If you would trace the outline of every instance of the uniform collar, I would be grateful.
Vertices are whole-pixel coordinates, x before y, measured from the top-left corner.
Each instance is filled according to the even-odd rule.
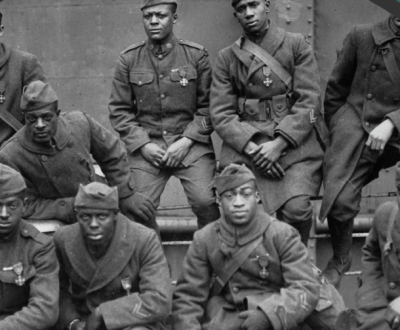
[[[31,138],[27,131],[26,126],[24,126],[21,130],[16,133],[18,140],[22,147],[34,153],[41,154],[50,155],[54,154],[54,150],[51,146],[47,146],[34,142]],[[70,129],[62,116],[59,116],[58,121],[57,131],[53,139],[55,146],[58,150],[64,149],[71,137]]]
[[[4,66],[8,61],[11,53],[10,49],[3,43],[0,43],[0,68]]]
[[[148,48],[153,55],[157,57],[161,55],[161,56],[165,57],[175,46],[177,42],[177,41],[176,37],[172,34],[168,40],[166,40],[163,44],[159,44],[153,43],[149,38],[147,42]]]
[[[271,218],[262,210],[258,207],[256,213],[252,220],[247,225],[243,226],[235,226],[227,222],[223,215],[221,218],[220,225],[220,238],[223,242],[229,246],[233,247],[237,245],[242,246],[247,244],[263,234],[268,227],[271,222]]]
[[[374,25],[373,28],[372,32],[376,45],[380,46],[385,43],[393,39],[398,38],[399,38],[399,35],[396,35],[394,28],[391,27],[391,21],[392,17],[389,17],[389,18]]]

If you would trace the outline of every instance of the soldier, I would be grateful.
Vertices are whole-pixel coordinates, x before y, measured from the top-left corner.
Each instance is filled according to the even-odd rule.
[[[265,210],[270,214],[277,212],[277,217],[295,227],[300,233],[303,243],[307,244],[312,218],[312,208],[310,197],[318,194],[321,182],[321,169],[323,152],[317,140],[314,124],[320,116],[319,109],[320,102],[319,75],[317,65],[311,47],[303,36],[299,34],[287,33],[268,20],[270,5],[269,0],[232,0],[234,14],[244,29],[244,35],[232,45],[220,51],[215,63],[211,93],[211,118],[216,131],[223,141],[220,164],[223,167],[232,162],[243,162],[253,167]]]
[[[75,213],[73,209],[73,201],[81,182],[85,184],[97,180],[93,166],[92,157],[100,166],[109,184],[118,186],[120,199],[120,207],[123,213],[131,219],[143,221],[154,221],[155,210],[150,200],[138,192],[130,173],[126,158],[126,152],[121,142],[115,136],[86,114],[79,111],[60,114],[58,107],[58,98],[51,86],[40,81],[34,81],[24,88],[21,100],[21,107],[27,124],[0,149],[0,162],[16,169],[22,174],[27,184],[28,201],[24,214],[27,219],[39,219],[44,220],[51,219],[71,223],[76,221]]]
[[[379,23],[357,26],[347,35],[328,83],[325,96],[325,119],[329,129],[331,142],[326,152],[324,163],[324,184],[325,188],[320,215],[320,220],[327,217],[332,239],[333,256],[323,273],[334,285],[338,286],[343,275],[351,266],[350,250],[352,243],[352,231],[354,219],[359,210],[362,188],[369,182],[378,177],[380,170],[394,165],[400,159],[398,138],[400,123],[400,47],[398,40],[400,33],[400,19],[392,16]]]
[[[33,226],[21,219],[25,206],[25,197],[26,185],[22,176],[15,170],[0,163],[0,292],[0,330],[29,330],[33,329],[44,330],[53,326],[58,317],[59,281],[58,277],[59,267],[56,256],[54,245],[50,238],[42,234]]]
[[[74,203],[77,215],[78,223],[62,228],[55,233],[54,240],[60,264],[60,316],[56,325],[57,329],[86,330],[116,329],[145,330],[151,329],[158,330],[165,329],[165,321],[171,310],[171,285],[167,263],[160,243],[154,231],[136,223],[130,221],[118,212],[118,190],[97,182],[93,182],[86,186],[81,185]]]
[[[4,43],[0,42],[0,146],[13,135],[23,126],[24,118],[20,108],[20,101],[23,87],[36,80],[47,82],[42,69],[35,55],[16,49],[7,47]],[[2,24],[2,13],[0,13],[0,39],[3,35],[4,27]]]
[[[297,231],[290,226],[272,218],[257,207],[259,198],[253,173],[243,165],[232,164],[224,169],[222,173],[214,179],[224,216],[196,233],[183,263],[182,273],[174,294],[172,318],[174,330],[240,330],[271,330],[296,329],[308,316],[307,323],[315,330],[333,329],[338,315],[344,308],[344,303],[337,291],[325,280],[318,277],[308,257],[307,249],[301,242]]]
[[[206,49],[198,44],[185,40],[177,39],[173,33],[173,26],[177,20],[177,2],[169,0],[143,0],[140,7],[142,11],[144,28],[149,40],[131,46],[121,53],[116,67],[109,107],[111,124],[125,143],[129,156],[130,165],[139,191],[151,198],[157,207],[166,184],[172,175],[180,179],[193,211],[197,217],[199,228],[219,218],[219,210],[215,202],[215,197],[210,185],[215,171],[215,158],[210,136],[212,129],[209,117],[209,90],[211,79],[211,69]]]
[[[400,330],[400,313],[398,300],[396,304],[397,308],[393,309],[390,305],[395,299],[399,300],[400,294],[400,268],[398,251],[400,251],[400,220],[399,205],[400,201],[398,197],[397,202],[388,202],[381,205],[377,210],[374,216],[372,227],[363,249],[363,255],[362,262],[363,266],[361,284],[357,293],[357,309],[356,313],[357,321],[357,329],[364,330]],[[400,162],[396,167],[396,185],[398,189],[398,194],[400,197]]]

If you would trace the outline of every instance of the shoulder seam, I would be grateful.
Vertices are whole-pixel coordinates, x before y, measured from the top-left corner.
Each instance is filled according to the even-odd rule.
[[[190,41],[189,40],[179,39],[178,42],[180,44],[187,45],[187,46],[201,50],[205,50],[207,49],[203,46],[197,43]]]
[[[141,41],[143,42],[140,42],[133,44],[129,46],[120,53],[121,55],[126,53],[130,51],[145,45],[145,41]]]

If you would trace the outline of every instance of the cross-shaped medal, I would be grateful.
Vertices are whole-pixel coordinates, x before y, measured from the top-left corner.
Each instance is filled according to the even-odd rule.
[[[2,94],[5,92],[0,92],[0,104],[4,103],[6,99],[6,97]]]
[[[269,78],[271,74],[271,70],[268,66],[264,66],[263,69],[263,73],[266,78],[263,82],[266,87],[270,87],[273,82],[274,81]]]
[[[268,76],[263,82],[267,87],[271,87],[269,86],[274,82],[270,79],[269,78]]]

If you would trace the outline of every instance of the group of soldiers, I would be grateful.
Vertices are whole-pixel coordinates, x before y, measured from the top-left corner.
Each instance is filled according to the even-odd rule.
[[[174,36],[173,27],[178,18],[176,0],[143,0],[140,6],[147,40],[129,47],[120,54],[115,71],[109,104],[110,120],[120,139],[82,111],[60,112],[57,95],[47,81],[36,56],[0,45],[0,330],[60,329],[71,330],[131,329],[217,330],[356,329],[400,329],[400,256],[400,215],[397,203],[386,203],[378,209],[363,251],[363,274],[357,294],[357,308],[354,314],[348,312],[337,289],[344,274],[350,268],[353,221],[359,210],[362,187],[378,176],[380,169],[395,165],[400,159],[400,19],[392,15],[380,23],[357,26],[347,35],[326,88],[323,117],[321,111],[319,71],[311,46],[302,34],[286,32],[269,19],[270,0],[231,0],[233,14],[243,29],[243,35],[230,46],[220,51],[212,70],[207,50],[203,46]],[[180,180],[198,222],[198,229],[183,262],[182,272],[175,288],[171,286],[170,272],[162,247],[155,215],[163,191],[171,175]],[[322,274],[311,262],[306,248],[313,215],[310,198],[318,194],[323,182],[324,190],[320,219],[327,218],[332,240],[333,255]],[[50,239],[29,224],[29,220],[58,220],[66,224]],[[216,161],[210,134],[215,130],[223,141],[219,164],[221,173],[216,175]],[[94,161],[99,165],[104,177],[96,175]],[[400,188],[400,163],[396,169],[396,179]],[[0,37],[4,29],[0,22]]]

